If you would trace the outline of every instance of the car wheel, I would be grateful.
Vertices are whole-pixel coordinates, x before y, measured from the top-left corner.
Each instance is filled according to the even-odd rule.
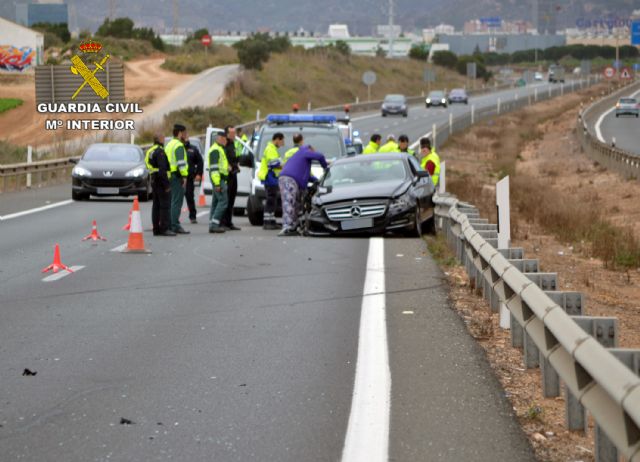
[[[247,213],[249,220],[250,224],[254,226],[259,226],[263,225],[263,213],[255,207],[254,201],[250,196],[247,202]]]
[[[432,106],[430,104],[426,104],[426,108],[430,108]]]
[[[422,236],[422,226],[420,220],[420,209],[417,205],[415,209],[414,227],[411,233],[413,237],[421,238]]]
[[[615,117],[618,118],[619,116],[619,114],[615,114]]]
[[[447,108],[447,104],[444,104],[443,107],[446,108]]]
[[[408,113],[406,111],[404,114],[403,112],[403,117],[406,117],[404,118],[408,117]]]
[[[382,112],[382,117],[386,117],[388,115],[384,112]]]

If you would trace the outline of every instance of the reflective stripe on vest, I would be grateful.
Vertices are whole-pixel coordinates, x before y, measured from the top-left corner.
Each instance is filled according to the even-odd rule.
[[[188,176],[188,165],[186,157],[186,149],[181,141],[177,138],[173,138],[165,147],[165,152],[168,158],[170,166],[170,171],[173,173],[179,171],[181,176],[185,177]],[[182,146],[183,156],[179,159],[176,158],[176,151]]]
[[[145,156],[145,163],[148,170],[150,174],[156,173],[158,172],[158,168],[154,167],[150,164],[150,158],[151,154],[160,146],[157,144],[155,144],[152,146],[146,151]]]

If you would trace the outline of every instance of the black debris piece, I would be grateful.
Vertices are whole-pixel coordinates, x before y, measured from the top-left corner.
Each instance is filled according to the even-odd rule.
[[[30,369],[26,368],[25,368],[22,374],[22,376],[33,376],[37,375],[37,371],[31,371]]]
[[[244,384],[240,384],[239,387],[246,387],[247,385],[245,382]]]
[[[163,423],[162,422],[158,422],[157,425],[159,426],[163,426]]]
[[[136,423],[130,420],[125,418],[121,418],[120,420],[120,424],[123,425],[132,425]]]

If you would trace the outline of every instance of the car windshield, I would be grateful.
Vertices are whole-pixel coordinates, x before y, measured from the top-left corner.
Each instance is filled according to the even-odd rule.
[[[402,95],[387,95],[384,100],[385,103],[396,103],[396,104],[405,102],[405,97]]]
[[[264,151],[269,141],[271,141],[273,134],[280,132],[284,134],[285,138],[285,145],[277,150],[282,158],[285,152],[293,147],[293,135],[301,132],[304,138],[303,144],[312,146],[314,150],[323,154],[329,159],[347,156],[343,138],[339,129],[326,129],[310,127],[303,127],[302,131],[299,127],[285,127],[277,126],[275,127],[268,127],[263,130],[260,137],[257,155],[257,159],[261,160]]]
[[[636,104],[637,102],[637,100],[633,98],[621,98],[620,101],[621,104]]]
[[[142,159],[141,151],[136,146],[120,145],[92,145],[87,150],[81,160],[90,161],[113,162],[120,162],[129,163],[140,162]]]
[[[334,188],[349,185],[369,183],[387,181],[402,180],[406,179],[406,169],[403,161],[398,159],[388,160],[379,160],[366,156],[368,158],[355,162],[349,162],[333,165],[323,180],[323,186],[330,186]]]
[[[429,93],[429,98],[434,99],[440,99],[444,97],[444,93],[439,91],[434,91]]]
[[[454,96],[463,96],[465,95],[465,91],[462,89],[454,89],[451,91],[451,95]]]

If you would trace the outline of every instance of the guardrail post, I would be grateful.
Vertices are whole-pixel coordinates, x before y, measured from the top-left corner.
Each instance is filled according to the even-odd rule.
[[[509,176],[506,176],[496,184],[496,205],[498,212],[498,230],[497,237],[498,241],[497,246],[498,249],[510,247],[510,206],[509,183]],[[499,303],[499,324],[502,329],[510,329],[511,323],[511,318],[509,310],[504,303]]]
[[[260,120],[260,110],[259,108],[256,112],[256,122]]]
[[[130,144],[135,144],[135,133],[132,132],[130,135]]]
[[[438,193],[443,195],[446,191],[446,162],[444,161],[442,162],[441,162],[439,178],[438,185]]]
[[[498,116],[500,113],[501,103],[501,99],[499,96],[497,99],[497,112]]]
[[[450,111],[449,116],[449,135],[452,135],[453,133],[453,115]]]
[[[357,95],[356,98],[355,104],[359,104],[359,98]]]
[[[534,101],[537,102],[538,100],[538,89],[536,88],[534,88]]]
[[[29,145],[27,151],[27,163],[30,164],[33,162],[33,150],[31,145]],[[31,189],[32,185],[32,174],[28,172],[26,179],[26,187]]]
[[[618,342],[617,327],[617,322],[616,318],[595,317],[583,316],[572,316],[572,319],[587,333],[591,335],[603,346],[609,348],[615,348]],[[568,429],[573,431],[580,430],[587,431],[587,422],[585,409],[579,401],[571,392],[565,384],[566,402],[566,424]]]
[[[552,88],[550,84],[548,87],[548,98],[551,98],[552,96]]]
[[[311,103],[309,100],[307,107],[307,111],[310,112],[311,110]]]
[[[471,105],[471,124],[473,125],[475,122],[475,106],[473,105]]]
[[[564,83],[561,82],[560,88],[560,92],[561,96],[564,95]]]
[[[437,125],[434,123],[432,126],[432,146],[435,148],[437,148]]]

